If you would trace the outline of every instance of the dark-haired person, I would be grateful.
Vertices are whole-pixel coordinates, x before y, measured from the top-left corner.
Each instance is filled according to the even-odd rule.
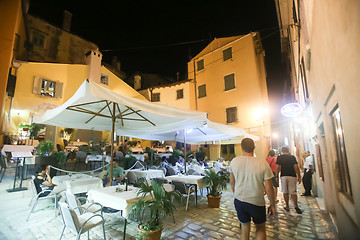
[[[273,173],[265,160],[254,156],[255,145],[253,140],[249,138],[244,138],[241,143],[241,147],[243,152],[243,156],[235,157],[231,162],[229,170],[230,170],[230,184],[235,198],[234,203],[241,226],[241,239],[244,240],[249,239],[251,219],[253,221],[256,227],[256,239],[266,239],[265,223],[266,221],[266,212],[264,194],[264,185],[268,197],[270,201],[270,205],[268,211],[270,216],[275,216],[276,211],[275,206],[274,190],[272,182]]]
[[[297,161],[295,157],[289,153],[289,147],[282,147],[281,151],[281,155],[277,157],[276,168],[276,177],[279,182],[279,174],[281,171],[281,176],[282,190],[284,199],[286,206],[284,209],[287,211],[290,211],[289,204],[289,194],[293,201],[295,209],[298,214],[302,214],[302,210],[298,207],[297,194],[297,181],[300,185],[301,181],[301,177],[300,172]]]
[[[52,179],[50,176],[50,170],[49,166],[43,165],[44,166],[40,166],[37,171],[36,170],[37,175],[34,180],[34,182],[37,193],[40,193],[41,191],[48,190],[52,190],[57,194],[65,190],[65,187],[58,186],[52,183]],[[39,196],[42,197],[47,196],[50,192],[51,191],[47,191],[43,193]]]
[[[275,196],[275,201],[278,202],[277,197],[277,193],[279,185],[276,179],[276,160],[277,162],[276,154],[274,150],[270,150],[266,159],[274,175],[274,177],[272,179],[273,184],[274,188]]]

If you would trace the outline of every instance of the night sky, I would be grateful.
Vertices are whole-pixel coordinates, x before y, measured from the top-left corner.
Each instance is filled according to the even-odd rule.
[[[230,1],[213,1],[209,0],[175,1],[132,0],[122,1],[97,1],[95,5],[90,1],[46,0],[32,0],[29,13],[48,21],[54,25],[61,26],[63,10],[67,10],[73,14],[72,19],[71,32],[97,44],[103,54],[103,61],[110,63],[112,56],[117,56],[121,63],[122,70],[128,75],[138,71],[145,73],[157,73],[176,79],[176,73],[180,71],[181,81],[184,78],[188,61],[197,54],[216,37],[217,38],[246,34],[252,31],[259,31],[261,35],[266,54],[265,58],[266,64],[269,96],[272,107],[272,118],[278,114],[280,106],[280,101],[284,79],[284,67],[281,63],[280,54],[280,39],[274,0]]]

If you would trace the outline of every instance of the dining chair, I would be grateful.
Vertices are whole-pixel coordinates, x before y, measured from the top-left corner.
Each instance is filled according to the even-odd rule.
[[[101,213],[101,215],[103,215],[103,211],[102,210],[103,206],[99,203],[90,203],[86,197],[76,197],[73,193],[66,191],[65,193],[65,197],[66,201],[70,207],[74,210],[77,215],[80,215],[86,212],[88,212],[95,213],[100,211]],[[81,204],[80,200],[86,201],[85,202],[84,204]]]
[[[186,195],[187,199],[186,203],[186,207],[185,209],[187,212],[188,208],[188,207],[190,195],[192,193],[196,194],[195,191],[195,187],[196,186],[192,185],[188,187],[189,186],[186,186],[185,182],[181,181],[178,181],[172,180],[172,184],[175,186],[175,190],[179,191],[182,195]],[[196,202],[195,194],[194,197],[194,198]]]
[[[85,162],[86,160],[87,155],[86,152],[81,151],[77,151],[79,152],[76,152],[76,160],[74,170],[76,169],[76,164],[78,167],[78,171],[80,171],[80,165],[81,163],[86,164]]]
[[[53,190],[43,190],[38,192],[34,182],[35,176],[32,176],[32,180],[30,182],[31,187],[33,195],[29,203],[29,205],[30,207],[33,202],[33,206],[32,206],[29,214],[26,220],[27,221],[29,220],[30,216],[34,211],[36,207],[39,200],[48,199],[54,199],[54,208],[55,216],[56,218],[58,200],[57,195]]]
[[[167,176],[176,175],[176,174],[175,170],[171,167],[167,167],[166,170],[167,170],[166,175]]]
[[[63,220],[64,226],[60,236],[60,240],[61,240],[65,229],[67,227],[69,228],[77,234],[76,239],[77,240],[81,239],[80,238],[81,234],[87,232],[88,234],[88,240],[89,240],[89,230],[101,224],[102,224],[103,232],[103,236],[104,240],[106,239],[105,232],[104,224],[105,220],[102,215],[88,212],[83,213],[85,214],[77,215],[76,213],[69,205],[63,202],[59,202],[60,209],[62,218]]]
[[[194,169],[190,169],[186,172],[190,175],[194,175],[192,174],[196,171]]]
[[[5,172],[7,168],[6,159],[4,155],[3,156],[1,152],[0,154],[0,168],[1,166],[0,175],[1,175],[0,178],[0,182],[2,182],[2,180],[5,174]]]

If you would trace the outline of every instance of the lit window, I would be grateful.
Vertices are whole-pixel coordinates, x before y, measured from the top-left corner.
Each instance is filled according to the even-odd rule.
[[[232,47],[230,47],[224,50],[223,51],[223,61],[226,61],[232,58]]]
[[[42,96],[46,96],[54,98],[55,97],[56,83],[56,82],[50,80],[44,79],[42,79],[41,88],[41,94]]]
[[[160,102],[160,93],[153,93],[152,96],[152,102]]]
[[[229,107],[231,108],[227,108],[226,111],[226,117],[227,123],[233,123],[237,122],[237,107]]]
[[[341,119],[340,111],[338,107],[337,106],[331,115],[332,120],[336,146],[337,158],[335,165],[339,181],[338,185],[339,191],[343,193],[352,200],[353,196],[351,186],[350,176],[349,171],[347,158],[345,144]]]
[[[182,99],[183,97],[183,89],[179,89],[181,90],[177,90],[177,98],[175,99]]]
[[[235,88],[235,80],[234,73],[227,75],[224,77],[225,88],[225,91],[227,91]]]
[[[204,68],[204,60],[203,59],[197,62],[197,71],[203,70]]]
[[[204,85],[200,85],[198,88],[198,98],[201,98],[206,97],[206,84],[202,84]]]

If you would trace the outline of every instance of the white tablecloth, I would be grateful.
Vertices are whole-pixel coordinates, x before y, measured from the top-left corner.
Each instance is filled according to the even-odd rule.
[[[137,160],[144,161],[145,157],[144,159],[144,154],[131,154],[131,156],[134,156]],[[127,153],[126,157],[130,156],[128,154]]]
[[[26,145],[4,145],[2,149],[3,152],[32,152],[34,148],[34,146]]]
[[[125,189],[124,185],[120,186],[114,186],[108,187],[101,189],[95,189],[91,190],[87,193],[89,201],[98,202],[104,206],[123,211],[122,216],[127,218],[129,212],[133,204],[134,204],[142,197],[137,195],[137,190],[139,189],[128,185],[128,191],[116,192],[116,187],[121,187],[119,188]],[[150,196],[149,195],[144,198],[149,200]]]
[[[198,186],[198,190],[199,189],[203,188],[207,186],[203,180],[204,176],[196,175],[174,175],[165,177],[168,181],[174,181],[172,180],[178,181],[182,181],[186,183],[187,184],[195,184]]]
[[[137,169],[132,169],[134,170],[125,170],[126,175],[129,172],[133,172],[137,178],[144,178],[148,180],[149,180],[153,178],[164,178],[165,176],[163,171],[162,170],[158,170],[152,169],[142,171]]]
[[[84,174],[73,174],[72,176],[68,175],[57,176],[53,177],[52,182],[57,185],[60,186],[64,186],[66,187],[68,191],[72,192],[74,194],[87,192],[92,189],[102,189],[103,187],[103,183],[101,179],[97,177],[92,177],[88,175]]]
[[[162,158],[164,155],[167,159],[168,158],[173,154],[171,153],[158,153],[160,154],[156,154],[158,155]]]
[[[102,161],[103,155],[88,155],[86,158],[85,163],[87,163],[91,161]],[[105,162],[110,163],[111,159],[110,156],[106,155]]]

